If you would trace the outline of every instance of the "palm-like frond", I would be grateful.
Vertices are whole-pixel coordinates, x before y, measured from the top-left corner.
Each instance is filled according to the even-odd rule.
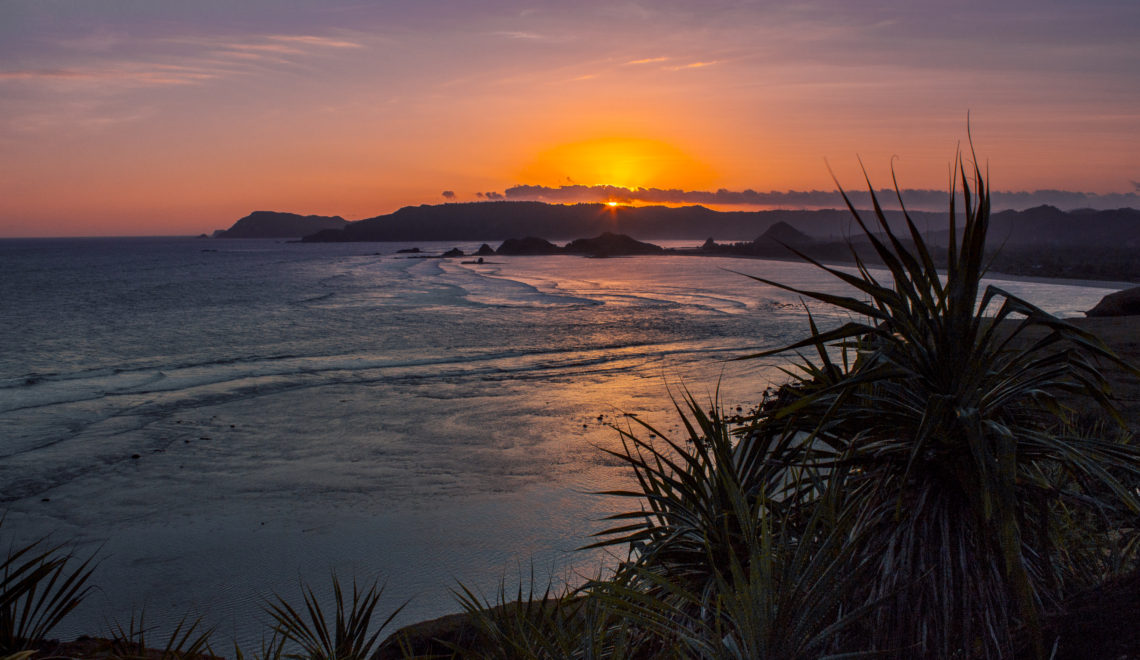
[[[468,587],[461,584],[456,592],[457,599],[474,624],[476,636],[466,647],[453,645],[457,657],[472,658],[533,660],[598,659],[620,660],[631,656],[633,649],[631,632],[620,617],[611,611],[592,589],[556,591],[548,584],[544,591],[536,590],[532,572],[529,589],[524,591],[521,583],[510,601],[504,583],[500,583],[496,603],[481,597]]]
[[[743,556],[750,521],[740,519],[734,501],[743,493],[775,510],[797,511],[797,506],[816,497],[819,472],[835,459],[826,446],[816,446],[806,434],[794,433],[783,434],[757,433],[748,443],[736,443],[730,426],[715,404],[707,413],[686,390],[676,408],[688,437],[677,441],[639,419],[637,423],[646,434],[660,438],[657,442],[647,441],[632,429],[620,429],[625,451],[609,453],[631,467],[640,489],[603,492],[639,501],[639,509],[609,516],[608,520],[620,523],[595,535],[603,539],[587,547],[628,546],[637,553],[633,559],[644,568],[650,567],[693,586],[710,581],[714,565],[726,565],[730,558]]]
[[[87,583],[95,567],[93,555],[82,561],[62,546],[49,546],[42,540],[22,546],[9,548],[0,568],[0,653],[13,654],[27,649],[33,644],[45,638],[85,597],[91,588]]]
[[[840,647],[840,633],[866,615],[866,608],[844,611],[863,574],[846,549],[846,520],[850,515],[834,491],[842,458],[813,432],[784,432],[774,426],[752,427],[741,441],[714,401],[708,412],[686,390],[676,407],[687,437],[674,441],[639,420],[643,433],[661,437],[652,444],[633,429],[621,429],[625,452],[612,452],[632,468],[640,489],[608,492],[639,502],[638,510],[612,515],[615,526],[600,533],[595,546],[629,546],[631,556],[612,581],[595,586],[593,593],[635,632],[639,649],[661,656],[721,658],[782,658],[819,657]]]
[[[865,567],[858,564],[863,558],[847,551],[843,524],[835,519],[845,515],[831,493],[823,493],[805,512],[798,506],[780,506],[761,495],[752,497],[739,490],[731,490],[731,516],[741,529],[736,553],[724,553],[707,540],[705,547],[708,574],[704,582],[695,582],[682,574],[671,573],[651,560],[632,564],[619,578],[597,590],[601,598],[632,627],[645,631],[641,646],[652,650],[654,657],[674,653],[678,657],[714,660],[839,658],[849,636],[875,604],[847,609],[863,579]]]
[[[319,599],[310,586],[302,584],[303,609],[295,608],[281,596],[266,605],[266,609],[275,622],[274,632],[285,642],[289,642],[299,647],[302,652],[285,654],[285,657],[307,660],[368,660],[381,632],[403,608],[407,603],[396,608],[377,626],[373,628],[373,618],[384,588],[374,581],[365,591],[359,588],[354,579],[352,584],[351,603],[347,601],[339,580],[334,573],[332,580],[335,610],[331,622],[326,616]]]
[[[109,656],[111,660],[183,660],[187,658],[199,658],[212,654],[209,641],[213,633],[213,628],[203,628],[200,619],[190,621],[182,619],[166,639],[161,649],[154,647],[148,639],[149,630],[145,623],[145,613],[141,613],[136,617],[133,612],[127,624],[114,623],[111,633],[111,652]]]

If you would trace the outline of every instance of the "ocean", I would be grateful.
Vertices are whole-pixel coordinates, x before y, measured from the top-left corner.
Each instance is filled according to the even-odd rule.
[[[381,609],[409,602],[394,626],[458,611],[453,594],[460,583],[493,598],[500,584],[580,582],[615,560],[605,553],[577,551],[626,503],[592,493],[628,484],[629,473],[603,450],[621,447],[614,427],[650,423],[666,434],[680,432],[670,399],[686,389],[708,402],[719,386],[721,406],[748,409],[768,386],[781,382],[783,359],[732,361],[733,357],[790,342],[807,332],[805,305],[796,295],[747,279],[746,273],[813,289],[841,292],[843,287],[811,265],[784,261],[666,256],[599,259],[565,256],[435,259],[397,253],[413,245],[432,255],[457,246],[470,253],[478,244],[299,244],[280,241],[176,238],[2,239],[0,250],[0,536],[8,544],[45,537],[101,558],[93,580],[98,587],[56,633],[61,638],[104,633],[141,612],[157,640],[186,616],[214,627],[221,650],[232,640],[254,646],[266,630],[265,602],[279,594],[296,602],[302,580],[327,596],[333,572],[344,581],[387,583]],[[992,282],[1061,316],[1078,316],[1114,288],[1061,281],[1012,281]],[[812,303],[808,307],[824,325],[846,318]]]

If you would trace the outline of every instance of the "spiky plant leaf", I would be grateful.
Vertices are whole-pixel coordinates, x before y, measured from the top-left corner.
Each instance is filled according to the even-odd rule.
[[[60,622],[81,603],[91,589],[87,583],[96,566],[94,554],[82,561],[62,545],[49,546],[43,539],[22,546],[10,547],[0,567],[0,653],[11,654],[26,650],[39,641],[45,639]]]
[[[375,612],[385,589],[375,581],[365,589],[360,589],[354,579],[352,584],[351,601],[347,600],[338,578],[334,573],[332,579],[334,606],[333,618],[330,622],[321,606],[320,600],[310,586],[302,584],[303,609],[296,608],[280,596],[265,606],[275,623],[274,632],[285,642],[289,642],[300,648],[300,653],[287,653],[284,657],[302,660],[368,660],[380,633],[407,604],[406,602],[395,609],[377,626],[372,625]]]
[[[631,657],[633,653],[632,636],[623,621],[608,611],[592,589],[566,589],[556,592],[549,582],[542,591],[536,589],[533,571],[525,591],[521,580],[515,593],[509,594],[503,581],[494,601],[479,595],[461,583],[455,592],[456,598],[473,623],[477,632],[476,637],[468,646],[450,644],[457,657],[530,660],[535,659],[553,660],[567,658],[591,660],[604,658],[614,660]]]
[[[205,655],[213,655],[209,642],[215,629],[203,627],[201,618],[191,621],[187,618],[181,619],[165,640],[161,649],[152,646],[147,637],[150,632],[145,623],[145,612],[140,612],[137,617],[132,613],[125,627],[121,622],[112,623],[110,660],[184,660],[188,658],[198,658]]]

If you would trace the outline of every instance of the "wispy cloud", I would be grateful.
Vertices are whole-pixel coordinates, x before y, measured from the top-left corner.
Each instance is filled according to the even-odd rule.
[[[624,64],[628,65],[642,65],[647,64],[664,62],[669,60],[670,58],[661,56],[663,57],[658,57],[646,58],[629,61]]]
[[[676,71],[709,67],[717,64],[720,62],[713,60],[715,61],[698,61],[682,65],[671,67],[668,66],[669,70]]]
[[[215,78],[216,74],[200,70],[157,65],[147,67],[126,66],[92,69],[21,70],[0,72],[0,81],[55,82],[85,82],[118,83],[134,86],[167,85],[191,85]]]
[[[295,47],[279,43],[230,43],[225,46],[227,49],[241,51],[268,52],[282,54],[301,54],[303,51]]]
[[[87,132],[99,132],[123,124],[128,124],[150,117],[154,110],[148,106],[134,107],[110,107],[100,102],[80,101],[59,104],[48,110],[9,117],[5,123],[15,133],[34,134],[48,132],[55,134],[78,131]]]
[[[0,83],[12,82],[61,84],[95,82],[130,87],[191,85],[247,73],[253,66],[274,65],[292,65],[329,49],[364,48],[363,44],[345,39],[302,34],[296,35],[254,35],[243,38],[223,37],[179,37],[156,40],[154,48],[135,59],[86,59],[80,65],[35,69],[0,70]]]
[[[526,40],[537,41],[546,39],[543,35],[534,32],[516,31],[501,31],[494,33],[496,36],[519,40]]]
[[[6,71],[0,72],[0,81],[26,81],[49,80],[88,80],[94,78],[92,72],[62,69],[54,70],[28,70]]]
[[[343,39],[308,35],[273,35],[268,39],[289,43],[302,44],[312,46],[332,48],[364,48],[364,45],[360,43]]]

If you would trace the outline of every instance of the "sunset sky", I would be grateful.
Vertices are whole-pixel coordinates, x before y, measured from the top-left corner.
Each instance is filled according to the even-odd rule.
[[[1140,6],[1135,0],[956,2],[818,0],[798,2],[603,2],[199,0],[104,1],[0,0],[0,236],[196,234],[226,227],[255,208],[365,218],[413,204],[485,199],[520,185],[548,188],[600,185],[709,191],[833,190],[827,162],[845,186],[862,186],[858,155],[878,185],[888,186],[892,156],[903,188],[944,189],[955,149],[966,137],[966,117],[998,191],[1061,190],[1133,195],[1140,186]]]

